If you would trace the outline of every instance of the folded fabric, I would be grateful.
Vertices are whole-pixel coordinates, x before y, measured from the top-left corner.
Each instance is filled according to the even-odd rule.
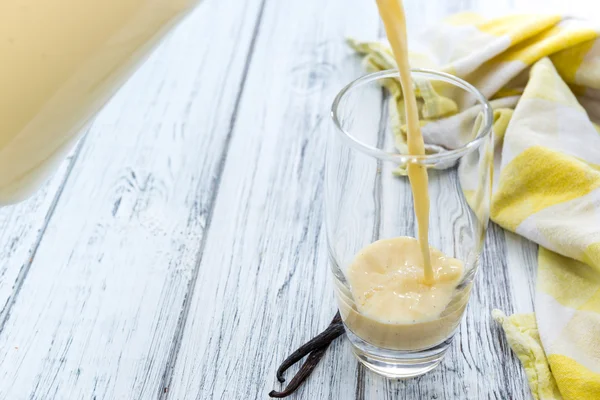
[[[422,34],[411,49],[411,66],[445,71],[468,81],[488,97],[494,110],[495,157],[491,219],[501,226],[539,244],[535,314],[506,316],[500,311],[494,311],[494,317],[503,327],[509,342],[525,368],[533,397],[537,399],[600,399],[600,132],[597,123],[600,119],[600,31],[587,21],[555,15],[513,15],[489,20],[469,12],[453,16]],[[464,129],[461,122],[478,112],[469,96],[455,97],[426,82],[415,82],[427,153],[444,152],[461,146],[473,138],[473,131]],[[361,42],[350,40],[349,45],[363,55],[366,68],[371,72],[397,67],[385,42]],[[392,95],[389,105],[398,152],[406,152],[406,132],[404,126],[402,91],[395,80],[384,83]],[[461,183],[467,199],[470,192],[468,171],[463,168]]]

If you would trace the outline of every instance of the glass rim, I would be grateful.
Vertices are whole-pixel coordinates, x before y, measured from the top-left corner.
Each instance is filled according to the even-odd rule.
[[[381,160],[390,161],[400,164],[412,163],[425,164],[434,164],[460,158],[475,148],[479,147],[492,131],[493,121],[493,110],[487,99],[477,88],[465,81],[453,75],[444,72],[427,69],[413,68],[410,73],[445,81],[474,95],[483,108],[483,123],[479,133],[475,138],[458,148],[441,153],[421,155],[402,154],[394,152],[389,152],[366,144],[359,140],[343,127],[338,117],[338,110],[342,99],[350,91],[365,84],[378,80],[387,78],[398,77],[399,73],[397,69],[384,70],[364,75],[352,81],[341,89],[336,96],[331,107],[331,117],[336,127],[337,134],[352,148]]]

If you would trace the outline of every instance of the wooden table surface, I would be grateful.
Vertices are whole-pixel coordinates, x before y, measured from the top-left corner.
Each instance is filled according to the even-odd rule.
[[[333,131],[327,112],[335,93],[347,82],[363,73],[359,59],[344,45],[345,36],[374,40],[383,34],[373,0],[206,0],[160,47],[105,108],[50,182],[28,201],[0,210],[0,399],[264,399],[272,388],[279,388],[274,369],[289,352],[326,326],[336,310],[324,243],[322,194],[325,138]],[[524,373],[490,314],[493,307],[509,313],[533,311],[536,246],[493,225],[488,234],[481,267],[466,316],[445,361],[436,370],[422,377],[404,381],[388,381],[360,367],[344,341],[336,342],[312,376],[293,399],[530,399]],[[472,0],[431,2],[406,0],[411,33],[449,13],[469,9],[492,13],[518,7],[546,6],[553,1]],[[587,6],[585,1],[556,2],[564,7]]]

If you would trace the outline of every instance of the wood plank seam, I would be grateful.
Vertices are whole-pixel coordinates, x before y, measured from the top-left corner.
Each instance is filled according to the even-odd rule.
[[[266,0],[262,0],[246,57],[243,72],[231,117],[228,130],[214,180],[206,220],[205,234],[202,237],[192,274],[188,284],[188,288],[184,299],[172,342],[159,386],[158,399],[167,399],[169,394],[168,389],[170,386],[173,376],[173,371],[178,357],[182,339],[190,309],[191,300],[193,296],[203,253],[210,230],[213,213],[219,191],[222,176],[227,160],[227,156],[233,134],[236,124],[237,116],[245,86],[250,64],[251,64],[257,38],[259,33],[266,2]]]
[[[22,266],[13,287],[13,291],[3,307],[0,311],[0,335],[1,335],[5,325],[11,314],[11,311],[17,299],[24,282],[27,277],[36,255],[37,251],[46,231],[46,229],[52,217],[73,169],[80,154],[92,124],[86,128],[86,131],[76,146],[65,174],[52,201],[38,235],[32,249],[29,257]]]

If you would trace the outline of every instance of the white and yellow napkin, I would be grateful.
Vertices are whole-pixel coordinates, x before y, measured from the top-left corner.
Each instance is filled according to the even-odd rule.
[[[524,366],[534,399],[600,400],[600,132],[597,124],[600,120],[600,31],[584,20],[554,15],[515,15],[487,20],[473,13],[462,13],[451,17],[423,34],[412,57],[412,66],[446,71],[470,82],[489,98],[494,109],[495,157],[491,219],[506,229],[515,232],[539,244],[535,314],[506,315],[494,309],[494,318],[501,323],[511,346]],[[424,137],[428,153],[442,152],[459,146],[471,138],[472,132],[462,131],[460,122],[470,110],[455,114],[475,101],[470,98],[446,98],[427,85],[417,86]],[[364,56],[365,66],[371,71],[395,68],[393,57],[386,43],[350,41],[350,45]],[[402,109],[402,94],[390,83],[387,87],[396,92],[389,109],[396,121],[396,144],[400,152],[406,151],[402,115],[394,110]],[[456,129],[435,129],[435,119],[455,124]],[[468,180],[463,180],[463,188],[468,196]]]

